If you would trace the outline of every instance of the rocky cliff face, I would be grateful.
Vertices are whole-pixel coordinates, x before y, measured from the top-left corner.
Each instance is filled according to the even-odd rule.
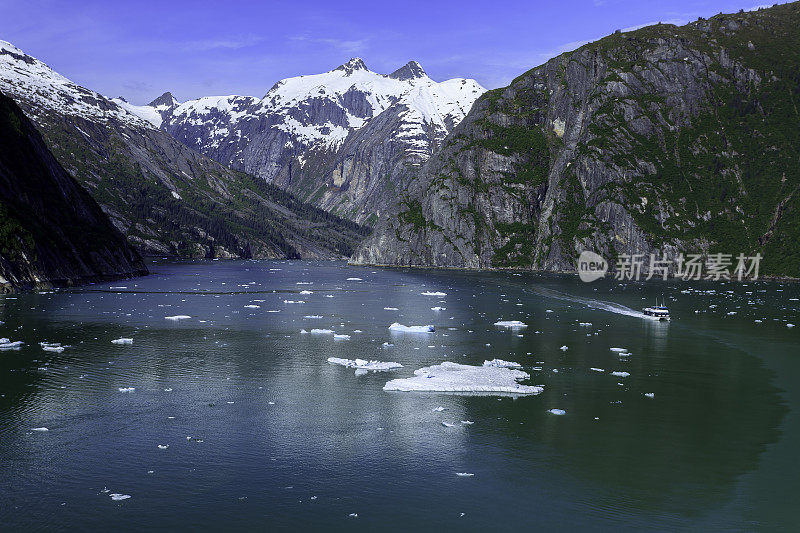
[[[71,284],[147,274],[147,270],[140,256],[114,227],[91,196],[60,166],[45,145],[39,133],[11,99],[0,93],[0,290]]]
[[[133,106],[121,100],[110,100],[65,78],[40,61],[8,43],[0,40],[0,88],[15,100],[35,124],[58,161],[92,194],[120,231],[142,252],[160,255],[175,254],[187,257],[330,258],[348,256],[366,232],[359,226],[301,202],[284,191],[245,174],[231,170],[185,146],[157,127],[178,104],[169,94],[157,99],[152,106]]]
[[[752,12],[718,16],[682,27],[657,25],[613,35],[560,56],[518,77],[509,87],[487,92],[444,142],[444,148],[424,165],[396,207],[396,215],[381,223],[352,259],[359,263],[456,267],[573,270],[579,252],[593,249],[611,261],[622,254],[730,253],[763,254],[762,272],[800,276],[800,67],[800,4],[794,3]]]
[[[430,79],[419,64],[412,61],[387,76],[370,71],[361,59],[356,58],[327,73],[285,79],[277,83],[261,98],[246,96],[206,97],[178,104],[168,92],[148,106],[132,106],[117,99],[120,105],[167,132],[184,144],[225,165],[253,174],[327,210],[360,223],[374,224],[380,211],[390,205],[396,194],[393,189],[405,181],[407,172],[427,160],[448,133],[466,114],[473,103],[485,90],[473,80],[455,79],[439,83]]]

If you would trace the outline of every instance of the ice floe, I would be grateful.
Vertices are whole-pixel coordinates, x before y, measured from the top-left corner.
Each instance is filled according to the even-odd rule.
[[[564,345],[562,345],[559,349],[562,351],[567,351],[569,349],[568,346]]]
[[[341,340],[348,340],[352,337],[350,335],[346,334],[334,334],[334,339]]]
[[[249,304],[244,306],[244,307],[250,309],[260,309],[260,306],[255,304]]]
[[[604,369],[593,367],[591,367],[590,370],[597,372],[604,372]]]
[[[394,362],[386,362],[374,360],[354,359],[347,359],[334,357],[330,357],[326,360],[330,363],[344,366],[348,368],[353,368],[376,372],[381,371],[386,371],[404,367],[400,363]]]
[[[426,291],[421,293],[421,295],[426,296],[431,296],[442,297],[447,296],[447,294],[443,292],[435,291]]]
[[[119,338],[111,341],[111,343],[121,345],[128,345],[133,344],[133,339],[131,338]]]
[[[447,309],[444,307],[438,306],[434,306],[436,307],[431,307],[431,310],[437,312],[439,312],[445,310]]]
[[[385,307],[382,309],[389,311],[398,311],[399,309],[395,307]]]
[[[395,322],[389,326],[389,330],[394,332],[417,333],[431,333],[435,331],[435,327],[432,325],[416,325],[408,326]]]
[[[517,329],[529,327],[525,323],[518,320],[505,321],[501,320],[494,323],[495,326],[508,328],[511,329]]]
[[[117,493],[114,493],[110,494],[111,499],[115,501],[119,501],[129,499],[131,498],[131,496],[126,494]]]
[[[46,427],[35,427],[37,428],[32,428],[32,431],[41,432],[47,432],[50,430]]]
[[[173,316],[169,316],[163,317],[167,320],[176,321],[189,319],[192,317],[188,315],[175,315]]]
[[[652,393],[644,393],[644,396],[648,398],[654,398],[654,393],[650,392]]]
[[[462,472],[457,472],[456,475],[460,477],[470,477],[474,476],[474,473]]]
[[[629,372],[621,371],[613,371],[615,372],[611,372],[611,375],[619,377],[626,377],[630,376],[630,373]]]
[[[562,409],[557,409],[556,408],[548,410],[548,412],[554,415],[565,415],[566,413],[566,411]]]
[[[543,387],[518,384],[519,381],[530,378],[528,374],[518,369],[490,366],[476,366],[466,365],[450,362],[444,362],[438,365],[424,367],[414,371],[414,377],[395,379],[388,382],[384,385],[384,390],[391,391],[411,391],[480,393],[538,394],[543,391]]]
[[[334,335],[334,331],[330,329],[319,328],[315,328],[310,330],[311,335],[312,334],[330,335]]]
[[[355,277],[354,277],[347,278],[347,281],[363,281],[362,278]]]
[[[43,351],[53,352],[58,353],[62,353],[66,348],[59,343],[39,342],[40,345]]]
[[[22,341],[11,341],[7,338],[0,338],[0,349],[4,350],[13,349],[20,349],[24,342]]]
[[[118,389],[119,391],[124,393],[133,392],[135,391],[135,387],[119,387]]]

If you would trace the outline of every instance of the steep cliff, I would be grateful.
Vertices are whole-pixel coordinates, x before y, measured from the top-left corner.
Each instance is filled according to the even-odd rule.
[[[800,277],[800,31],[800,4],[796,3],[700,20],[682,27],[661,24],[612,35],[562,55],[518,77],[508,87],[487,92],[444,142],[444,148],[425,165],[395,208],[395,215],[383,221],[353,257],[354,262],[398,265],[573,270],[579,252],[592,249],[613,262],[620,254],[730,253],[763,254],[762,272]]]
[[[38,286],[61,285],[147,274],[147,270],[139,255],[113,226],[95,201],[57,162],[45,145],[39,133],[11,99],[0,93],[0,290]]]

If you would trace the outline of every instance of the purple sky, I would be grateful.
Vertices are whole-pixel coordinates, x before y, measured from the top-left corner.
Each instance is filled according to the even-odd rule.
[[[111,97],[122,95],[135,104],[145,103],[169,89],[181,100],[207,95],[238,94],[261,96],[280,78],[327,71],[355,56],[362,57],[371,70],[388,73],[412,59],[419,61],[434,80],[471,76],[488,88],[503,86],[519,74],[560,53],[620,29],[658,22],[684,23],[698,18],[755,7],[759,0],[652,1],[648,0],[449,1],[429,0],[312,1],[306,0],[251,2],[240,1],[164,0],[157,2],[111,0],[0,0],[0,39],[9,41],[74,81]]]

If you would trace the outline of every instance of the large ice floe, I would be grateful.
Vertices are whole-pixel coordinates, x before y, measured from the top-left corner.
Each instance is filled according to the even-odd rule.
[[[347,359],[334,357],[330,357],[326,360],[331,364],[335,364],[358,370],[373,371],[373,372],[393,370],[394,369],[404,367],[400,363],[394,362],[386,362],[374,360],[354,359]]]
[[[431,296],[442,297],[447,296],[447,294],[443,292],[437,291],[426,291],[421,293],[421,295],[426,296]]]
[[[384,384],[384,390],[389,391],[446,392],[476,394],[518,394],[522,395],[539,394],[544,390],[542,386],[521,385],[517,382],[529,378],[529,374],[520,370],[503,366],[496,366],[493,361],[488,361],[482,366],[476,366],[447,362],[414,370],[414,377],[394,379]]]
[[[173,316],[165,316],[164,318],[167,320],[176,321],[189,319],[192,317],[188,315],[175,315]]]
[[[435,332],[435,327],[432,325],[416,325],[408,326],[395,322],[389,326],[389,330],[393,332],[412,333],[430,333]]]

